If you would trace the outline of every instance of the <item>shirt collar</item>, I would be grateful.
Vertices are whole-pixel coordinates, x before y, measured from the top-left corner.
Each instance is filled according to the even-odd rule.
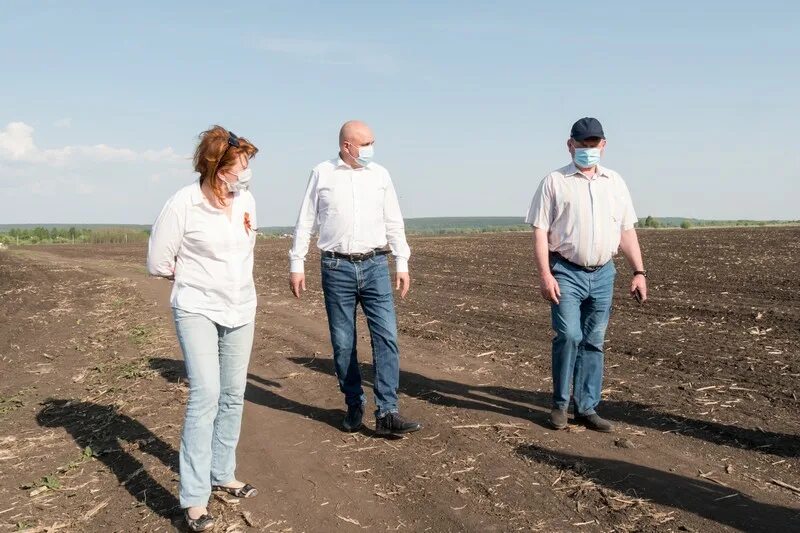
[[[358,171],[363,169],[367,169],[371,168],[372,164],[372,162],[365,166],[357,169],[353,168],[342,159],[341,155],[340,154],[337,158],[336,163],[336,167],[339,168],[344,168]]]
[[[206,203],[199,180],[195,184],[191,191],[191,200],[193,205],[201,205]],[[233,197],[234,203],[241,193],[235,193]]]
[[[569,177],[578,174],[584,176],[581,170],[577,168],[577,167],[573,161],[566,167],[565,176]],[[605,167],[603,167],[597,163],[596,168],[595,176],[600,177],[605,177],[609,179],[610,175]]]

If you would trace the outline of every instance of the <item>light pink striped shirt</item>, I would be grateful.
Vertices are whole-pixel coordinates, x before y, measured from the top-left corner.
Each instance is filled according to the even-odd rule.
[[[620,175],[614,171],[598,165],[592,178],[587,177],[572,163],[552,172],[543,179],[532,201],[525,221],[537,228],[548,230],[549,251],[558,253],[571,262],[584,266],[596,266],[605,264],[618,252],[622,230],[632,229],[637,220],[628,188]]]

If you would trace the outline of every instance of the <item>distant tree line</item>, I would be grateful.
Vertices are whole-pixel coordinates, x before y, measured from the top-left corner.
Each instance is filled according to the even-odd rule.
[[[674,228],[679,227],[683,229],[689,229],[693,227],[760,227],[774,225],[790,225],[799,224],[800,221],[780,221],[776,220],[768,221],[742,220],[712,220],[682,219],[670,218],[666,220],[656,218],[652,216],[648,216],[643,220],[639,220],[635,225],[636,228]]]
[[[5,232],[0,233],[0,243],[18,245],[43,244],[80,244],[84,243],[101,244],[115,244],[148,242],[150,230],[140,230],[121,228],[109,228],[95,229],[71,227],[67,228],[48,228],[40,226],[31,229],[27,228],[12,228]]]

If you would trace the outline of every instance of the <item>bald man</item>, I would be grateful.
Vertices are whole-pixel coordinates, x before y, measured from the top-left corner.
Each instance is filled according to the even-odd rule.
[[[319,235],[317,245],[321,252],[322,283],[337,377],[347,406],[347,413],[342,424],[345,431],[354,432],[362,428],[365,400],[357,357],[356,312],[359,304],[365,314],[370,332],[373,355],[376,433],[383,436],[404,434],[420,430],[421,424],[403,419],[398,412],[399,357],[396,319],[388,259],[390,252],[394,257],[396,266],[395,287],[404,299],[410,286],[408,267],[410,250],[405,237],[404,224],[396,193],[388,171],[372,161],[375,141],[371,129],[361,121],[348,121],[340,129],[338,157],[321,163],[312,170],[295,229],[293,246],[290,252],[290,288],[297,299],[306,288],[304,265],[312,233],[318,229]]]

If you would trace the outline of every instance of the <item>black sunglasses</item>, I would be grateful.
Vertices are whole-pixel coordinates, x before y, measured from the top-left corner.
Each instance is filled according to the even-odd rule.
[[[235,134],[229,130],[228,144],[222,155],[218,159],[215,164],[214,169],[211,174],[211,176],[215,176],[219,164],[226,154],[228,150],[231,146],[238,148],[240,147],[239,137]]]

